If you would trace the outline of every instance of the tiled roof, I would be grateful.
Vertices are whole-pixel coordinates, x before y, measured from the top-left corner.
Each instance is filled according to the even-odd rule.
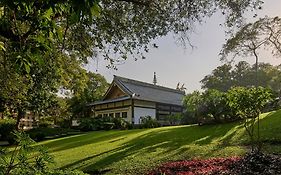
[[[114,80],[113,80],[120,88],[134,99],[138,99],[143,100],[156,102],[170,104],[178,105],[182,105],[182,100],[185,94],[183,91],[178,90],[165,87],[151,84],[144,82],[139,81],[126,78],[117,76],[114,76]]]

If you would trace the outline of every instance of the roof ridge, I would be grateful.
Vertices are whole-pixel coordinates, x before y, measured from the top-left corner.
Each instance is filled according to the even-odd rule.
[[[186,94],[184,93],[186,92],[175,89],[173,89],[168,87],[157,85],[156,85],[149,83],[137,80],[127,78],[115,75],[114,74],[114,79],[116,78],[118,80],[123,81],[119,79],[121,79],[129,81],[138,83],[140,85],[150,87],[155,89],[159,89],[166,90],[171,92],[171,91],[175,93],[182,94]],[[124,86],[122,82],[119,82]]]

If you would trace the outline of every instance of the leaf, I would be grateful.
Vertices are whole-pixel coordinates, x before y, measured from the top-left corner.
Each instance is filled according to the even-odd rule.
[[[99,5],[96,3],[91,7],[90,11],[91,9],[91,14],[92,16],[96,16],[99,17],[100,15],[101,10]]]
[[[25,70],[29,75],[30,71],[30,65],[26,63],[24,63]]]
[[[69,19],[69,23],[70,25],[74,24],[79,21],[79,14],[76,13],[72,13]]]
[[[0,50],[6,51],[4,44],[5,43],[0,41]]]
[[[52,8],[50,8],[44,13],[43,17],[44,17],[50,21],[51,21],[51,16],[53,13],[53,12]]]

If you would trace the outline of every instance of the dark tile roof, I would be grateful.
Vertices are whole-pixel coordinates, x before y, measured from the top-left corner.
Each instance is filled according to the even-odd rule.
[[[113,80],[120,88],[134,99],[138,99],[143,100],[156,102],[170,104],[178,105],[182,105],[182,100],[185,94],[183,91],[181,91],[161,86],[155,85],[148,83],[139,81],[126,78],[117,76],[114,76],[114,80]]]

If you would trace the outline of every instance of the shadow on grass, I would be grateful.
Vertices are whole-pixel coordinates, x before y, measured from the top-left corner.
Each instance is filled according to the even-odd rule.
[[[105,141],[116,138],[118,138],[119,139],[114,141],[116,141],[120,140],[119,136],[120,137],[128,135],[129,133],[133,133],[138,132],[137,130],[123,131],[119,131],[114,130],[110,131],[97,131],[85,133],[86,134],[77,135],[69,137],[57,139],[40,143],[42,144],[48,148],[50,152],[54,152],[61,151],[69,149],[76,148],[80,146],[84,146],[86,145],[95,143]]]
[[[188,146],[192,145],[194,147],[208,146],[210,144],[216,144],[217,140],[218,140],[228,133],[232,128],[237,127],[237,123],[230,123],[222,125],[215,125],[203,126],[199,127],[195,125],[193,126],[176,127],[170,128],[168,127],[164,129],[162,128],[153,129],[149,132],[129,141],[124,144],[118,149],[113,151],[108,155],[103,157],[97,161],[94,162],[87,165],[83,164],[79,169],[85,170],[98,169],[96,168],[104,169],[117,162],[120,162],[126,158],[133,155],[135,157],[140,156],[140,158],[143,156],[142,153],[146,154],[150,154],[156,151],[159,157],[160,156],[169,155],[167,156],[172,157],[178,155],[183,155],[188,151],[193,151]],[[216,146],[208,149],[204,152],[205,156],[209,156],[213,154],[221,148],[220,146]],[[234,135],[230,134],[225,139],[229,139]],[[157,151],[159,150],[164,150],[159,153]],[[193,157],[191,155],[189,158]]]
[[[162,128],[122,131],[103,131],[87,133],[82,135],[59,139],[42,143],[46,146],[50,148],[50,152],[64,151],[73,148],[78,148],[93,143],[104,144],[105,149],[98,153],[93,153],[74,162],[64,165],[61,168],[79,169],[88,172],[93,172],[105,170],[112,168],[112,172],[118,171],[124,174],[137,174],[144,169],[153,166],[162,162],[177,159],[188,159],[196,157],[209,157],[219,152],[227,147],[231,147],[235,144],[245,144],[247,140],[245,134],[246,134],[243,128],[243,122],[236,122],[234,123],[200,126],[195,125],[174,127],[162,127]],[[260,123],[261,129],[261,135],[263,139],[267,138],[276,138],[281,140],[281,133],[276,137],[276,131],[281,131],[281,109],[280,111],[269,113],[266,117],[262,118]],[[134,173],[126,171],[137,171]]]

